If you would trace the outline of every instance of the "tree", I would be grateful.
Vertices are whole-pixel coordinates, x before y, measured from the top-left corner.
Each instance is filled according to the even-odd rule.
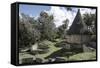
[[[29,17],[29,16],[22,13],[21,16],[22,14],[22,18],[19,17],[19,47],[23,48],[26,47],[30,47],[30,45],[34,44],[36,42],[40,39],[40,35],[41,35],[38,29],[39,25],[38,27],[38,24],[36,20],[33,19],[35,18]]]
[[[64,37],[62,38],[65,38],[68,26],[69,20],[67,18],[64,22],[64,30],[63,34],[64,32]]]
[[[19,33],[18,31],[19,35],[18,33],[19,37],[19,48],[23,48],[28,46],[30,43],[29,41],[31,40],[30,36],[26,27],[24,26],[26,25],[21,22],[19,22]]]
[[[86,24],[88,27],[88,31],[93,34],[94,32],[95,34],[95,30],[96,26],[95,28],[96,20],[96,15],[94,14],[89,13],[91,14],[87,13],[86,13],[83,15],[83,19]]]
[[[66,35],[68,26],[69,20],[67,19],[63,21],[64,24],[58,27],[58,33],[60,38],[64,38]]]
[[[71,11],[73,11],[72,7],[66,7],[66,10]]]
[[[52,40],[55,38],[56,34],[55,28],[55,24],[53,22],[54,20],[53,15],[49,15],[45,12],[41,12],[40,15],[39,19],[38,17],[38,22],[40,23],[40,27],[41,27],[40,31],[42,35],[41,36],[42,41],[43,39]]]

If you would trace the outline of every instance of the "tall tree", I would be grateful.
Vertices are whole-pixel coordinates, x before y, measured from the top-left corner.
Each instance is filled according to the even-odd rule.
[[[67,32],[67,31],[69,20],[67,19],[63,21],[63,25],[59,26],[58,29],[58,34],[60,38],[64,38],[66,36]]]
[[[94,14],[89,13],[91,14],[87,13],[86,13],[83,15],[83,19],[86,24],[88,27],[89,32],[93,34],[95,30],[96,26],[95,28],[96,22],[96,15]]]
[[[62,23],[64,23],[63,27],[64,25],[63,29],[64,27],[64,33],[63,31],[64,35],[63,37],[64,39],[67,33],[67,30],[69,22],[69,20],[67,19]]]
[[[29,16],[22,13],[22,15],[21,13],[22,17],[19,17],[19,46],[23,48],[28,46],[31,47],[29,46],[33,44],[40,39],[40,33],[38,29],[38,25],[37,21],[34,20],[34,18],[30,17]]]
[[[40,15],[39,19],[38,17],[38,22],[39,22],[41,26],[40,25],[41,29],[41,31],[40,29],[42,36],[41,34],[41,39],[45,39],[52,40],[54,39],[56,35],[55,28],[55,24],[53,22],[54,20],[53,15],[49,15],[45,12],[41,12]]]

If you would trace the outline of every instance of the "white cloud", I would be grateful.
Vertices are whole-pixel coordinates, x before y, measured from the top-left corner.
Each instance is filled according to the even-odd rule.
[[[31,14],[29,14],[29,17],[35,17]]]
[[[22,16],[21,13],[19,13],[19,16],[22,20]]]
[[[33,18],[36,20],[38,19],[39,15],[37,15]]]
[[[65,7],[52,6],[51,7],[49,11],[43,10],[46,12],[50,15],[53,15],[54,17],[54,22],[57,28],[58,27],[61,25],[62,25],[64,20],[69,19],[68,30],[72,24],[75,17],[77,13],[78,8],[72,8],[72,11],[69,11],[64,8]],[[90,10],[92,9],[86,8],[79,8],[82,15],[85,13],[92,13],[92,14],[96,12],[96,10],[94,9]],[[34,18],[36,19],[40,16],[38,15],[35,17]]]
[[[69,25],[67,26],[70,26],[71,25],[76,14],[76,12],[71,13],[73,12],[69,11],[67,11],[64,7],[60,7],[52,6],[50,10],[45,12],[47,12],[47,13],[55,15],[54,16],[54,23],[56,24],[56,28],[57,27],[63,24],[63,21],[67,19],[68,17],[69,21]]]
[[[80,11],[82,15],[86,13],[90,13],[93,14],[97,11],[94,9],[92,9],[92,10],[88,8],[80,8]]]

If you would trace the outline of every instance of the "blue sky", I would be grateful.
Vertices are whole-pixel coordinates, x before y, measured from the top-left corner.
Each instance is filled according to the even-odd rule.
[[[88,8],[76,8],[75,7],[71,9],[74,11],[69,11],[65,9],[67,8],[63,7],[55,6],[50,6],[36,5],[32,5],[20,4],[19,7],[19,16],[21,12],[22,13],[23,13],[30,16],[30,17],[34,17],[36,20],[38,18],[41,11],[45,11],[46,12],[50,15],[53,15],[54,17],[54,22],[56,26],[57,27],[61,25],[62,25],[64,20],[69,19],[69,22],[68,27],[69,25],[68,29],[70,27],[73,22],[74,19],[77,13],[77,10],[80,9],[81,14],[83,15],[85,13],[95,13],[96,10],[94,10],[96,9],[92,10]]]
[[[23,13],[30,16],[35,18],[36,19],[37,19],[41,11],[45,11],[49,14],[53,14],[54,16],[54,22],[57,27],[61,25],[62,24],[64,23],[62,23],[66,18],[70,18],[72,21],[72,17],[75,17],[73,16],[72,16],[72,12],[67,12],[65,8],[64,7],[54,6],[48,6],[36,5],[32,5],[20,4],[19,7],[19,13]],[[74,16],[76,12],[73,12],[74,14]],[[73,7],[73,9],[74,9],[74,8]]]
[[[28,5],[20,4],[19,7],[19,13],[23,13],[27,15],[30,15],[34,17],[38,15],[39,15],[40,12],[46,10],[46,11],[50,10],[50,6],[46,6],[34,5]]]

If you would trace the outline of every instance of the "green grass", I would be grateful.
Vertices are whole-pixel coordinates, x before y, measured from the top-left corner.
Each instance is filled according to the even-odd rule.
[[[39,54],[35,55],[35,57],[39,58],[44,59],[44,57],[46,57],[53,53],[54,52],[62,48],[57,48],[53,45],[55,45],[55,42],[51,42],[51,41],[46,40],[44,41],[43,42],[49,45],[49,52],[44,54]],[[26,53],[19,53],[19,60],[20,60],[24,58],[29,58],[34,57],[34,55],[33,55]]]
[[[73,61],[82,60],[95,60],[96,58],[96,52],[86,52],[84,53],[80,53],[69,57],[69,61]]]
[[[44,54],[37,54],[36,57],[43,58],[48,56],[54,52],[62,48],[56,48],[54,45],[56,44],[53,42],[45,40],[47,41],[45,41],[48,45],[49,43],[49,52]]]
[[[35,58],[34,57],[43,59],[53,53],[61,49],[61,48],[53,46],[56,44],[56,43],[62,41],[61,39],[57,39],[57,42],[53,42],[46,40],[42,41],[49,46],[49,52],[48,52],[44,54],[31,55],[31,54],[25,52],[23,53],[19,53],[19,63],[21,59],[26,58],[33,58],[31,57]],[[81,53],[70,56],[69,55],[69,59],[67,56],[63,57],[61,58],[63,58],[67,61],[74,61],[87,60],[95,60],[96,58],[96,52],[84,52],[86,53]]]
[[[36,57],[32,55],[27,53],[19,53],[19,64],[22,64],[22,59],[30,58],[34,58]]]

